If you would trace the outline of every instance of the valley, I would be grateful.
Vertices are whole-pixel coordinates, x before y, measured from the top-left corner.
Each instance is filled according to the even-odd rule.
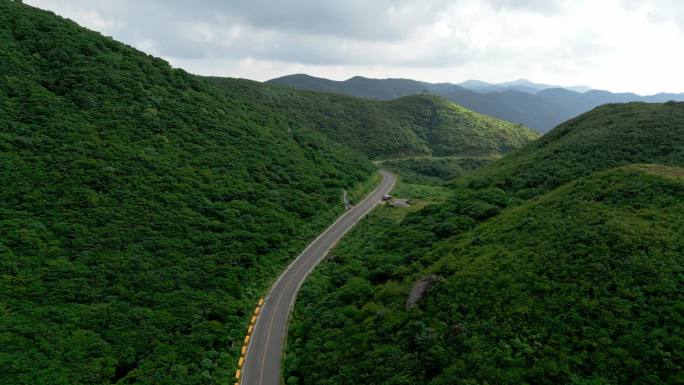
[[[283,17],[278,4],[205,3],[184,8],[180,3],[141,2],[132,15],[128,3],[71,2],[59,15],[20,1],[0,0],[0,384],[188,384],[334,385],[349,384],[570,384],[574,385],[679,384],[684,382],[684,108],[682,94],[662,93],[651,96],[558,86],[521,80],[496,84],[472,80],[457,84],[354,77],[342,82],[296,74],[262,82],[225,76],[212,50],[229,53],[229,62],[267,74],[285,68],[313,68],[297,61],[267,60],[269,49],[317,56],[316,68],[339,71],[360,68],[361,54],[330,62],[310,44],[283,43],[298,28],[319,39],[315,46],[334,46],[341,54],[362,44],[362,36],[354,35],[354,43],[335,44],[344,34],[371,34],[373,45],[399,47],[401,39],[439,29],[443,40],[446,26],[419,29],[355,28],[366,7],[353,14],[354,28],[328,32],[351,3],[335,9],[334,16],[309,24]],[[403,50],[391,60],[426,71],[439,69],[410,57],[423,51]],[[148,30],[163,31],[166,40],[137,40]],[[206,70],[193,74],[180,67],[200,61]],[[306,4],[321,15],[328,3]],[[510,12],[510,5],[488,8],[499,14]],[[146,15],[145,25],[133,25],[138,13]],[[393,24],[405,14],[391,7]],[[188,19],[165,23],[176,12]],[[310,16],[293,1],[298,17]],[[221,24],[220,34],[205,23]]]

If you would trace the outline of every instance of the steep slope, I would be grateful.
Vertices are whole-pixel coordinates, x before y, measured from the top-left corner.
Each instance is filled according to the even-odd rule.
[[[684,165],[684,103],[671,102],[663,104],[652,104],[638,103],[605,105],[561,125],[531,144],[473,175],[467,182],[472,186],[493,185],[523,196],[531,196],[546,191],[561,184],[596,171],[627,164],[648,162],[669,165]]]
[[[398,185],[397,197],[403,194],[416,202],[412,208],[379,210],[333,252],[335,258],[320,267],[304,285],[291,328],[285,369],[291,384],[392,383],[401,384],[520,383],[551,384],[681,384],[684,365],[683,291],[684,269],[684,125],[683,103],[635,104],[603,106],[561,126],[539,140],[449,185],[449,196],[424,207],[430,188]],[[406,299],[413,290],[418,301],[409,307]],[[428,286],[427,291],[414,290],[420,282]],[[657,162],[670,165],[632,165]]]
[[[649,165],[612,169],[572,182],[525,204],[508,210],[426,252],[423,247],[414,255],[412,245],[432,222],[429,216],[409,216],[400,225],[377,214],[366,228],[360,229],[335,253],[336,259],[324,265],[305,287],[295,311],[296,318],[315,313],[315,320],[293,322],[287,365],[289,384],[393,383],[397,384],[524,383],[547,384],[680,384],[684,367],[684,335],[682,307],[684,263],[684,169]],[[492,207],[500,205],[490,191],[473,201],[473,196],[461,195],[461,205],[448,217],[463,229],[477,213],[487,213],[485,201]],[[431,277],[434,282],[417,305],[407,310],[406,297],[416,278]],[[416,258],[433,265],[413,275],[408,268],[417,264]]]
[[[606,91],[592,90],[583,93],[567,88],[550,87],[522,82],[511,82],[501,87],[493,85],[494,89],[486,89],[487,83],[475,82],[466,83],[467,87],[446,83],[432,83],[420,82],[407,79],[372,79],[357,77],[341,82],[301,75],[291,75],[271,80],[267,83],[286,85],[294,88],[336,93],[383,100],[414,94],[422,93],[426,91],[436,94],[474,111],[500,119],[523,124],[542,132],[546,132],[563,122],[600,105],[610,103],[637,102],[662,103],[670,100],[684,101],[684,94],[660,94],[649,96],[641,96],[630,93],[614,94]],[[527,88],[515,87],[517,83]],[[467,89],[474,86],[476,90]]]
[[[244,97],[257,101],[278,111],[288,118],[298,122],[304,122],[313,129],[319,130],[334,140],[360,151],[374,159],[381,159],[425,155],[436,156],[499,155],[521,147],[539,135],[525,127],[498,120],[475,113],[433,95],[422,94],[404,97],[389,101],[374,101],[331,94],[295,91],[289,88],[264,86],[257,87],[255,82],[213,78],[215,82],[234,90],[241,84],[245,89],[238,91]]]
[[[372,164],[361,155],[327,139],[324,135],[234,92],[230,95],[211,82],[171,68],[168,64],[48,13],[15,2],[1,1],[0,10],[0,256],[0,384],[227,383],[232,374],[247,320],[257,297],[272,277],[342,210],[341,193],[374,173]]]
[[[428,95],[416,95],[396,99],[387,103],[393,114],[402,115],[417,126],[417,135],[426,141],[435,156],[462,155],[478,155],[496,153],[505,153],[520,147],[537,138],[537,134],[523,126],[508,123],[476,113],[460,106],[448,102],[444,99]]]

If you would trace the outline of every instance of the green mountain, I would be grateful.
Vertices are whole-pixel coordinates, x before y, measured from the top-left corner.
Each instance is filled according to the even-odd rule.
[[[335,93],[364,98],[383,100],[388,100],[410,95],[419,94],[425,91],[431,91],[432,84],[408,79],[374,79],[358,76],[356,76],[344,81],[336,81],[312,76],[304,74],[293,74],[269,80],[268,84],[282,85],[295,88],[323,92]]]
[[[334,257],[319,267],[303,287],[290,328],[285,369],[288,384],[483,384],[680,384],[684,370],[684,315],[682,311],[684,259],[684,121],[681,102],[660,105],[634,104],[601,107],[557,128],[552,133],[444,188],[401,183],[394,195],[413,199],[412,209],[381,208],[349,235],[333,253]],[[633,163],[661,163],[669,165],[637,165]]]
[[[198,77],[52,14],[16,2],[2,1],[0,7],[0,219],[0,381],[15,384],[192,383],[226,383],[234,368],[248,315],[269,281],[342,209],[341,190],[365,187],[375,169],[368,159],[418,156],[430,163],[432,156],[498,157],[538,136],[528,128],[484,117],[433,96],[420,95],[384,102],[295,90],[242,80]],[[485,160],[458,161],[458,171],[449,163],[443,167],[451,175],[484,164]]]
[[[343,209],[340,192],[370,178],[375,168],[366,158],[309,128],[307,123],[294,120],[239,94],[242,83],[223,87],[171,67],[164,62],[48,13],[15,2],[1,1],[0,10],[0,256],[0,384],[106,384],[113,383],[168,384],[229,383],[246,326],[256,300],[272,278]]]
[[[604,105],[565,123],[556,128],[537,141],[514,153],[497,163],[482,169],[467,181],[471,186],[492,185],[523,196],[531,196],[547,191],[564,183],[611,167],[636,163],[657,163],[667,165],[684,165],[684,103],[670,102],[663,104],[635,103]]]
[[[372,159],[381,159],[416,156],[470,156],[499,155],[521,147],[537,137],[537,133],[525,127],[475,113],[439,97],[427,94],[408,96],[390,101],[373,101],[332,94],[296,91],[283,87],[258,86],[256,82],[242,81],[242,96],[269,107],[291,120],[306,123],[308,127],[322,132],[334,140],[362,152]],[[235,89],[236,81],[223,79],[212,79],[219,84],[227,84],[229,89]]]
[[[321,266],[303,287],[291,327],[286,364],[288,384],[481,384],[679,384],[684,370],[684,335],[682,307],[682,273],[684,265],[684,169],[650,165],[610,169],[570,183],[525,204],[495,213],[508,203],[493,191],[462,194],[443,218],[433,207],[425,216],[420,211],[397,221],[390,207],[377,212],[334,251],[335,258]],[[432,277],[432,285],[417,306],[407,310],[407,295],[419,278]],[[450,226],[453,238],[432,245],[434,232]],[[472,227],[486,217],[490,219]]]
[[[197,77],[49,13],[16,2],[0,1],[0,364],[0,383],[17,384],[171,384],[228,383],[254,302],[282,268],[342,210],[341,189],[361,190],[375,171],[369,157],[412,175],[413,180],[456,177],[510,151],[514,153],[446,186],[400,183],[395,194],[413,199],[410,209],[380,208],[359,225],[304,286],[291,327],[285,370],[287,384],[340,384],[345,383],[438,384],[465,383],[675,384],[683,382],[682,296],[684,212],[684,104],[604,106],[558,127],[540,140],[526,128],[479,115],[434,96],[420,94],[389,101],[373,101],[278,87],[240,80]]]
[[[647,96],[642,96],[632,93],[612,93],[607,91],[593,90],[578,92],[572,89],[561,88],[549,85],[536,84],[523,80],[495,85],[479,82],[467,82],[459,85],[447,83],[429,83],[406,79],[374,79],[357,76],[344,81],[336,81],[299,74],[295,74],[269,80],[268,84],[277,84],[301,89],[342,94],[374,99],[387,100],[403,96],[429,92],[443,97],[476,112],[511,122],[517,122],[543,133],[548,131],[565,121],[603,104],[633,102],[663,103],[670,100],[684,101],[684,93],[677,94],[663,93]]]

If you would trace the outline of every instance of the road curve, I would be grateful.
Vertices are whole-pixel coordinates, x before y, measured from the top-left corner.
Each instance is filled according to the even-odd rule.
[[[374,208],[381,200],[382,195],[388,193],[394,186],[396,179],[391,173],[381,170],[382,180],[379,186],[362,201],[347,211],[334,223],[309,245],[287,268],[272,287],[265,300],[256,322],[246,354],[240,381],[240,385],[280,385],[280,371],[283,346],[288,324],[289,314],[299,289],[307,276],[326,255],[331,248],[364,216]]]

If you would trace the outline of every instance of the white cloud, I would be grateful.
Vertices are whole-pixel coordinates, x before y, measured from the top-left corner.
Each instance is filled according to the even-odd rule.
[[[177,0],[119,1],[91,0],[26,0],[31,4],[53,11],[152,54],[159,55],[191,72],[210,75],[245,77],[260,80],[295,72],[340,79],[358,75],[373,77],[402,77],[430,81],[457,82],[471,77],[491,81],[503,81],[523,77],[541,82],[567,85],[584,84],[616,91],[656,92],[660,91],[683,92],[684,84],[680,71],[684,66],[684,4],[679,0],[463,0],[456,1],[367,0],[210,0],[190,2]]]

